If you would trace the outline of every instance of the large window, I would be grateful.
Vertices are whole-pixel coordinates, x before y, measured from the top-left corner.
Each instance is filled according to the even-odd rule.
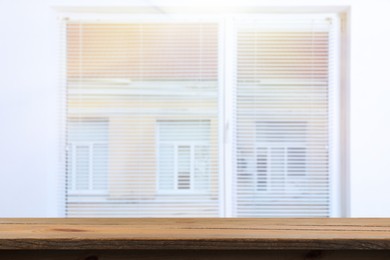
[[[153,217],[211,217],[224,216],[247,217],[300,217],[311,216],[326,217],[334,215],[332,187],[340,173],[337,168],[338,127],[337,119],[340,112],[338,97],[338,17],[332,14],[300,15],[260,15],[244,17],[223,16],[202,18],[192,17],[163,19],[159,16],[141,19],[115,21],[68,18],[64,24],[64,37],[66,73],[67,149],[67,187],[66,216]]]

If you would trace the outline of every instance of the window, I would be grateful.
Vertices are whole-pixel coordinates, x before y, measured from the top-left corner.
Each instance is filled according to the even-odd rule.
[[[240,160],[242,163],[238,165],[238,173],[248,176],[254,176],[246,181],[254,185],[255,191],[281,191],[285,193],[289,192],[290,185],[298,184],[302,184],[303,179],[298,176],[306,176],[307,169],[306,156],[306,139],[308,135],[306,131],[306,126],[305,122],[288,122],[271,121],[267,122],[257,122],[256,127],[256,135],[254,145],[254,150],[252,162],[250,156],[244,157]],[[297,190],[291,190],[291,192],[303,192],[302,188]],[[252,164],[252,168],[247,167]],[[310,183],[305,184],[310,185]]]
[[[104,120],[94,119],[82,119],[80,120],[70,120],[68,123],[68,147],[67,166],[68,190],[70,194],[95,193],[104,192],[107,190],[108,150],[108,138],[107,134],[108,126],[108,122]]]
[[[103,194],[86,194],[82,197],[68,196],[66,204],[66,214],[73,217],[94,216],[146,217],[161,216],[169,217],[176,216],[219,216],[218,184],[219,170],[218,152],[219,146],[218,132],[219,125],[218,30],[217,23],[181,22],[168,22],[153,20],[142,22],[101,22],[67,21],[66,26],[67,66],[67,117],[78,121],[88,118],[106,118],[109,123],[107,130],[108,153],[106,161],[107,169],[107,192]],[[95,130],[90,128],[86,138],[99,135]],[[178,196],[171,191],[187,193]],[[68,133],[73,125],[68,123]]]
[[[158,165],[159,177],[159,191],[163,192],[166,191],[171,192],[176,191],[203,191],[207,192],[209,188],[210,169],[209,157],[210,159],[210,121],[158,121],[159,134],[158,147],[159,167]]]
[[[333,43],[335,39],[333,19],[301,19],[292,20],[287,15],[276,20],[262,19],[237,22],[237,41],[236,126],[237,168],[236,191],[237,197],[236,214],[242,217],[327,216],[330,212],[331,163],[330,158],[334,151],[329,149],[333,137],[334,118],[338,113],[333,104],[335,81],[332,75],[335,64],[333,60],[335,51]]]
[[[338,96],[338,51],[340,38],[338,34],[338,16],[333,14],[299,15],[281,15],[229,16],[163,18],[159,16],[129,20],[81,19],[71,17],[64,22],[64,37],[66,73],[67,142],[68,152],[67,169],[68,189],[66,203],[66,215],[74,217],[212,217],[223,216],[246,217],[327,217],[332,215],[332,186],[336,176],[341,174],[337,169],[338,126],[337,119],[340,112]]]

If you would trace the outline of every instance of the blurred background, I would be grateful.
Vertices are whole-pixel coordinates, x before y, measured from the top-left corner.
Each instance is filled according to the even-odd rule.
[[[388,33],[390,2],[383,0],[334,0],[192,1],[139,0],[135,1],[98,1],[0,0],[0,217],[390,217],[390,149],[389,84],[390,37]]]

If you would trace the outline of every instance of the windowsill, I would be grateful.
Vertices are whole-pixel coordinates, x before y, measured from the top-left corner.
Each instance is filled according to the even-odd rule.
[[[210,250],[254,250],[292,250],[332,250],[383,249],[390,250],[390,219],[232,219],[220,219],[216,218],[208,219],[122,219],[0,219],[0,249],[15,250],[29,250],[33,249],[54,250],[104,250],[133,249],[156,250],[165,249]]]

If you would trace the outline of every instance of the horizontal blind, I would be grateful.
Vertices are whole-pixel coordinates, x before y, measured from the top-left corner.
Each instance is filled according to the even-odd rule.
[[[87,22],[69,20],[65,25],[67,109],[67,185],[66,214],[71,217],[215,217],[219,215],[218,154],[219,119],[218,110],[218,26],[214,23],[192,22],[147,22],[143,23],[121,22]]]
[[[238,23],[236,27],[237,54],[236,65],[237,73],[236,78],[235,113],[235,181],[236,201],[234,201],[235,215],[239,217],[327,217],[330,213],[330,151],[331,117],[329,104],[332,91],[330,80],[333,61],[332,53],[335,47],[332,38],[332,17],[294,16],[246,20]]]

